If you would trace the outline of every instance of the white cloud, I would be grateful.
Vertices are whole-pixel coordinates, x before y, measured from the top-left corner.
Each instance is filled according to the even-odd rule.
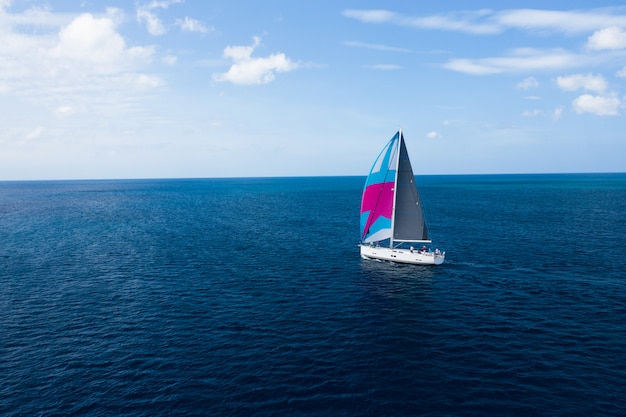
[[[557,109],[556,107],[552,113],[552,118],[554,121],[558,121],[562,117],[563,111],[563,107],[558,107]]]
[[[412,51],[405,48],[390,46],[382,44],[377,44],[367,43],[355,41],[345,41],[343,44],[347,46],[361,48],[376,50],[394,52],[409,53]]]
[[[537,117],[547,116],[552,118],[552,120],[557,121],[562,117],[563,111],[563,107],[559,107],[550,112],[539,109],[527,110],[521,113],[521,116],[530,118]]]
[[[32,30],[25,32],[18,23],[10,24],[6,22],[20,22],[24,13],[6,14],[2,17],[8,17],[2,28],[2,42],[0,42],[0,77],[3,81],[3,90],[17,92],[24,88],[33,87],[42,82],[49,84],[63,80],[73,84],[78,83],[78,77],[113,74],[137,68],[150,62],[155,48],[148,46],[128,47],[124,39],[117,31],[120,10],[108,9],[106,14],[98,17],[86,12],[70,19],[55,32],[47,29],[62,19],[51,13],[45,14],[51,18],[46,22],[41,21],[41,26],[33,26]],[[47,30],[37,30],[44,26]]]
[[[0,14],[1,23],[0,62],[0,93],[17,99],[16,103],[41,110],[54,117],[64,117],[77,113],[101,114],[105,111],[122,112],[136,105],[139,93],[157,87],[163,83],[159,78],[148,74],[141,74],[141,70],[147,67],[154,53],[154,48],[150,46],[137,46],[129,47],[117,28],[123,17],[120,10],[111,8],[98,15],[87,13],[72,16],[45,11],[38,11],[36,20],[31,10],[12,14],[6,11]],[[28,22],[28,30],[24,30],[24,22]]]
[[[160,0],[162,1],[153,0],[151,2],[138,6],[136,12],[137,21],[140,23],[145,23],[148,31],[151,35],[157,36],[165,34],[167,31],[160,18],[156,15],[156,10],[161,9],[166,9],[173,4],[179,3],[183,0]]]
[[[440,30],[460,32],[478,35],[494,35],[509,30],[514,30],[544,35],[553,32],[571,35],[597,31],[590,36],[587,48],[577,53],[558,48],[544,49],[518,48],[503,55],[481,58],[453,58],[443,64],[443,68],[472,75],[482,75],[536,71],[559,70],[582,67],[600,62],[621,59],[619,56],[597,52],[626,48],[626,7],[608,7],[592,9],[567,11],[531,9],[514,9],[497,11],[489,9],[482,9],[426,15],[408,15],[387,10],[351,9],[342,11],[342,16],[367,24],[384,24],[408,27],[423,30]]]
[[[592,9],[584,11],[561,11],[530,9],[515,9],[500,11],[495,11],[488,9],[422,16],[409,16],[385,10],[350,9],[342,12],[342,16],[366,23],[381,24],[385,23],[422,29],[435,29],[485,35],[498,34],[508,29],[532,30],[541,31],[556,31],[564,33],[576,33],[597,30],[610,26],[626,27],[626,14],[619,14],[623,9],[606,9]]]
[[[67,105],[65,105],[57,108],[55,112],[59,116],[68,116],[75,113],[76,109],[71,106]]]
[[[510,52],[507,56],[476,59],[452,59],[443,65],[444,68],[473,75],[482,75],[542,70],[555,69],[564,69],[579,66],[586,58],[571,53],[560,49],[548,50],[542,50],[531,48],[519,48]]]
[[[539,86],[539,82],[533,77],[528,77],[524,79],[524,80],[517,84],[516,88],[519,89],[526,90],[536,88]]]
[[[472,75],[489,75],[504,72],[504,70],[496,65],[489,59],[472,60],[470,59],[452,59],[442,66],[450,70],[464,73]]]
[[[502,11],[495,14],[494,18],[501,27],[506,28],[546,30],[550,30],[567,33],[585,32],[599,29],[608,25],[626,25],[626,14],[620,14],[620,9],[592,9],[584,11],[563,11],[528,9],[519,9]]]
[[[251,55],[260,43],[260,38],[254,37],[253,45],[249,46],[229,46],[224,49],[224,57],[232,60],[233,64],[227,72],[213,75],[214,81],[227,82],[243,85],[262,84],[266,84],[274,80],[275,76],[275,72],[288,72],[298,68],[299,64],[288,59],[285,54],[281,53],[272,54],[266,57],[253,58]]]
[[[403,67],[393,64],[374,64],[376,65],[370,65],[365,67],[367,68],[371,68],[371,69],[387,71],[398,70],[402,69]]]
[[[214,28],[205,26],[203,23],[195,19],[188,17],[183,18],[185,19],[176,19],[176,25],[180,27],[184,31],[191,32],[195,32],[206,33],[214,30]]]
[[[423,29],[434,29],[458,31],[479,34],[490,34],[497,33],[501,30],[498,25],[488,21],[484,22],[479,22],[479,20],[491,14],[491,11],[485,10],[458,12],[420,17],[408,16],[385,10],[366,10],[350,9],[342,12],[343,16],[357,20],[363,23],[386,23]]]
[[[561,76],[557,77],[557,84],[562,90],[569,91],[575,91],[581,89],[589,90],[594,92],[601,93],[605,91],[607,87],[607,81],[600,75],[596,76],[589,74],[575,74],[568,76]]]
[[[524,117],[534,117],[538,116],[543,115],[543,111],[538,109],[533,109],[535,110],[528,110],[523,112],[522,115]]]
[[[60,29],[58,44],[50,52],[51,57],[59,59],[69,59],[73,61],[93,64],[92,69],[98,71],[115,71],[120,67],[126,67],[129,59],[149,59],[152,55],[153,49],[149,47],[141,47],[127,48],[125,41],[120,34],[116,32],[113,20],[107,17],[97,18],[88,13],[77,16],[67,27]]]
[[[588,94],[584,94],[575,99],[573,103],[573,108],[576,113],[591,113],[602,116],[615,116],[619,114],[618,109],[621,103],[614,93],[607,96],[593,96]]]
[[[501,28],[493,22],[488,20],[482,21],[485,17],[489,17],[493,11],[486,9],[474,11],[454,12],[444,14],[415,18],[405,18],[397,19],[404,25],[424,29],[435,29],[464,32],[474,34],[495,34],[501,32]]]
[[[386,10],[346,10],[341,13],[346,17],[352,18],[360,21],[364,23],[385,23],[393,21],[397,14]]]
[[[148,8],[144,6],[137,9],[137,22],[146,24],[146,28],[151,35],[158,36],[166,33],[165,27],[159,18]]]
[[[177,56],[169,54],[162,58],[162,62],[168,65],[172,65],[176,64],[177,60],[178,60]]]
[[[121,85],[125,85],[126,87],[138,90],[142,90],[151,89],[158,87],[164,84],[163,80],[156,76],[144,74],[126,73],[119,77],[118,81]]]
[[[49,7],[43,6],[34,6],[19,13],[11,13],[7,10],[2,11],[3,7],[0,6],[0,10],[2,23],[11,26],[33,27],[44,28],[57,27],[65,25],[72,19],[75,17],[75,14],[65,13],[53,13]],[[6,7],[10,6],[11,1],[6,1]],[[112,8],[112,10],[118,10],[113,8]]]
[[[573,101],[572,106],[575,112],[579,114],[584,113],[590,113],[602,116],[610,116],[617,115],[621,102],[615,93],[606,93],[607,83],[605,79],[601,75],[596,76],[589,74],[576,74],[568,76],[557,77],[557,83],[558,87],[565,91],[569,91],[586,90],[595,92],[598,95],[584,94],[578,97]]]
[[[587,48],[591,50],[614,50],[626,48],[626,32],[622,27],[612,26],[597,31],[588,38]]]
[[[41,136],[44,131],[44,128],[41,126],[39,126],[35,128],[27,133],[25,138],[27,139],[25,140],[31,140],[36,139]]]
[[[437,139],[442,137],[443,136],[439,133],[435,131],[432,131],[428,133],[427,132],[426,137],[429,139]]]
[[[615,76],[622,78],[626,77],[626,66],[623,67],[623,68],[616,72]]]

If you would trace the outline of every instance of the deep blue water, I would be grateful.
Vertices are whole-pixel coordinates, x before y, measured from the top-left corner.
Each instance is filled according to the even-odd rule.
[[[617,416],[626,414],[626,174],[439,176],[417,178],[434,244],[447,252],[446,263],[439,267],[402,266],[360,259],[358,253],[359,203],[364,177],[318,178],[12,182],[0,183],[0,416],[249,416]]]

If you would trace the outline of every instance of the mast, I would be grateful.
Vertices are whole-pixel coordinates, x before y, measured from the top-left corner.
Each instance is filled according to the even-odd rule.
[[[399,168],[399,160],[400,156],[401,142],[403,139],[402,133],[402,129],[400,127],[398,134],[398,140],[395,151],[396,152],[395,173],[394,183],[393,202],[392,208],[391,229],[390,244],[390,248],[393,249],[394,238],[395,228],[395,218],[396,214],[395,211],[396,207],[397,191],[398,178]]]

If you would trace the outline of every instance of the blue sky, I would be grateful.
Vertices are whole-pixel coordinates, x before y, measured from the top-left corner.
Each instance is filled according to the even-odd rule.
[[[366,175],[377,153],[398,128],[403,128],[416,174],[524,173],[563,172],[626,172],[626,8],[615,1],[551,1],[547,9],[545,1],[441,1],[437,2],[365,1],[300,2],[284,0],[248,1],[233,0],[83,1],[0,0],[0,180],[341,175]]]

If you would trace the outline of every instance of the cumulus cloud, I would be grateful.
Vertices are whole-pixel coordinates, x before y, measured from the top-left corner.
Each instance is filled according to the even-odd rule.
[[[533,77],[528,77],[524,79],[524,80],[517,84],[516,88],[519,89],[526,90],[536,88],[539,86],[539,82]]]
[[[590,113],[602,116],[615,116],[619,114],[618,110],[621,103],[619,98],[614,94],[603,96],[593,96],[585,93],[573,101],[573,108],[576,113]]]
[[[12,13],[7,10],[0,12],[2,40],[0,50],[0,93],[16,97],[25,102],[45,108],[52,116],[65,117],[91,111],[100,112],[104,109],[123,108],[125,99],[129,103],[134,102],[138,92],[159,87],[163,82],[157,77],[140,72],[150,64],[155,49],[150,46],[129,46],[117,29],[124,19],[121,10],[110,8],[98,16],[90,13],[75,14],[57,13],[41,9]]]
[[[626,48],[626,32],[622,27],[616,26],[612,26],[610,27],[604,28],[595,32],[588,38],[587,47],[590,50],[617,50]]]
[[[443,136],[439,133],[435,131],[432,131],[428,133],[427,132],[426,137],[429,139],[437,139],[442,137]]]
[[[557,84],[562,90],[569,91],[575,91],[581,89],[593,91],[599,93],[601,93],[605,91],[607,87],[607,81],[600,75],[596,76],[589,74],[575,74],[573,75],[557,77]]]
[[[225,58],[231,59],[233,63],[228,71],[224,73],[214,74],[213,79],[220,82],[229,82],[242,85],[266,84],[274,80],[276,72],[288,72],[299,68],[299,64],[290,60],[285,54],[281,53],[272,54],[266,57],[252,57],[252,53],[260,45],[260,37],[254,37],[252,46],[229,46],[225,48],[223,54]]]
[[[617,115],[621,102],[615,93],[606,91],[608,86],[606,80],[600,75],[596,76],[589,74],[573,74],[575,75],[557,77],[557,84],[562,90],[567,91],[588,90],[596,93],[598,95],[584,94],[576,98],[572,104],[573,110],[577,113],[590,113],[602,116],[612,116]]]
[[[97,18],[88,13],[77,16],[68,26],[60,30],[58,44],[50,51],[50,55],[55,58],[64,58],[79,62],[94,64],[92,69],[100,71],[114,71],[121,66],[127,66],[128,60],[139,59],[150,59],[154,50],[150,47],[134,47],[128,48],[122,36],[116,31],[114,21],[107,17]]]
[[[123,38],[117,30],[121,12],[117,9],[108,9],[106,14],[97,17],[90,13],[85,13],[66,19],[47,12],[35,21],[30,20],[31,11],[15,14],[4,13],[5,23],[2,29],[3,40],[0,44],[0,77],[6,87],[6,91],[15,91],[18,86],[32,85],[44,80],[52,82],[73,77],[86,76],[113,74],[138,68],[150,62],[154,53],[154,48],[150,46],[128,46]],[[30,34],[19,29],[25,20],[34,28]],[[65,22],[56,31],[49,31],[50,27],[54,28],[60,20]],[[41,34],[37,31],[41,27],[45,27]],[[49,20],[41,21],[45,16],[49,16]]]

